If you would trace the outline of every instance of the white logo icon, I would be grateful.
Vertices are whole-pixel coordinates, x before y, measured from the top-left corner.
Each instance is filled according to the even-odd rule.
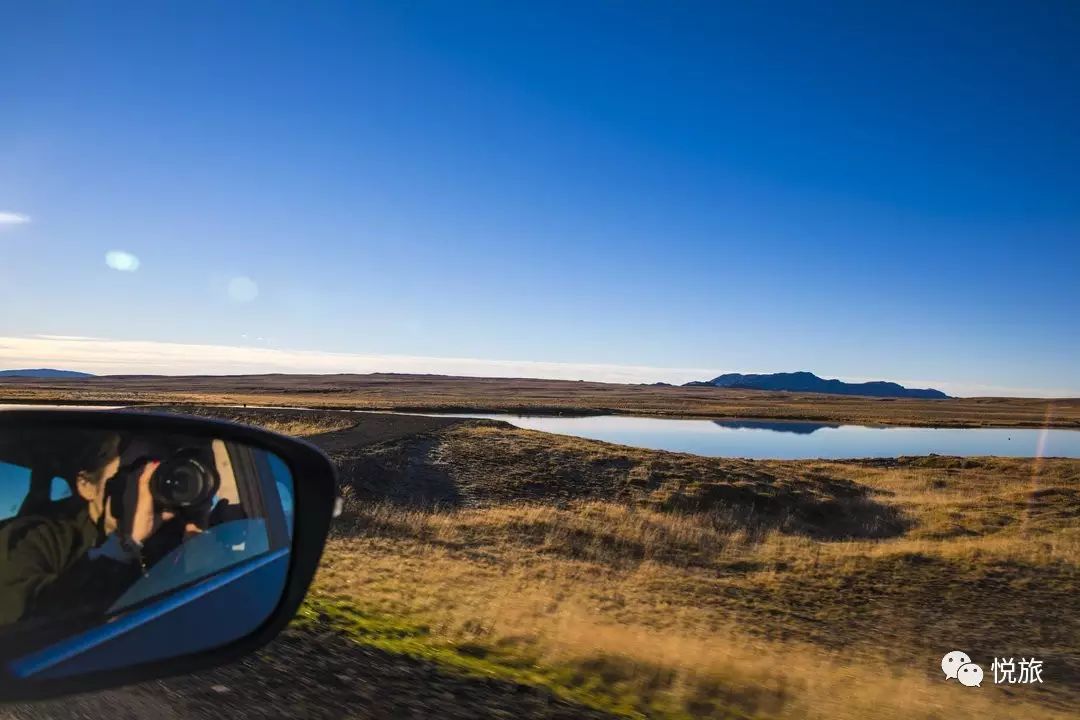
[[[971,659],[967,654],[961,651],[955,650],[944,655],[941,661],[941,669],[945,674],[945,679],[958,679],[958,671],[962,665],[971,664]],[[980,669],[979,673],[980,681],[982,676],[982,672]]]
[[[957,672],[957,678],[961,684],[970,687],[980,687],[984,674],[982,668],[978,665],[970,662],[961,666]]]

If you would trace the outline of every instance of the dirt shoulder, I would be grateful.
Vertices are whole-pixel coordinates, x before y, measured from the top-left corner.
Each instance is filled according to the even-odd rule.
[[[94,718],[115,720],[241,718],[336,720],[343,718],[446,718],[454,720],[477,718],[549,718],[553,720],[598,720],[612,716],[558,697],[544,689],[512,682],[449,672],[435,663],[359,644],[334,631],[292,628],[256,655],[230,665],[197,674],[50,702],[0,707],[0,718],[67,720]]]
[[[1053,427],[1080,428],[1080,399],[964,398],[937,400],[874,398],[817,394],[527,379],[474,378],[387,374],[355,375],[280,375],[175,377],[118,376],[78,380],[0,379],[0,403],[23,402],[56,403],[170,403],[225,404],[398,411],[614,414],[724,418],[753,418],[917,426],[990,427]]]

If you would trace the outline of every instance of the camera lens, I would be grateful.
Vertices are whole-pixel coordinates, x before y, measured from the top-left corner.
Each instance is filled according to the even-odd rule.
[[[151,480],[151,493],[159,505],[168,508],[186,508],[200,505],[210,500],[218,490],[219,482],[216,472],[200,457],[197,450],[183,450],[161,464]]]

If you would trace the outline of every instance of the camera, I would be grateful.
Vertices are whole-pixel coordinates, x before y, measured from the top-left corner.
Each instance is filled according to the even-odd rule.
[[[149,481],[150,493],[157,511],[170,511],[198,516],[207,512],[220,487],[220,480],[211,454],[207,450],[189,447],[177,450],[166,457],[155,470]],[[112,514],[119,520],[126,517],[125,509],[126,503],[132,501],[127,492],[128,482],[134,482],[147,463],[157,459],[145,454],[123,466],[109,482],[108,493],[112,500]]]
[[[177,510],[202,507],[209,504],[219,489],[220,481],[213,463],[208,461],[204,453],[197,449],[189,448],[180,450],[159,465],[150,480],[150,490],[156,505],[162,509]]]

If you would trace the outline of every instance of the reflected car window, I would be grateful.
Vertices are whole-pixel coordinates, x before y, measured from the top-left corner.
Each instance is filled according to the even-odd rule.
[[[50,493],[50,501],[56,502],[70,498],[72,494],[70,486],[63,478],[58,477],[54,477],[51,482]]]
[[[0,461],[0,522],[17,516],[30,490],[32,472],[30,468],[15,464]],[[50,483],[48,501],[57,502],[70,498],[72,494],[70,484],[61,477],[53,477]]]
[[[293,490],[293,480],[291,472],[282,459],[271,453],[267,453],[266,456],[276,484],[288,532],[288,537],[292,537],[294,511]]]
[[[31,472],[29,468],[5,462],[0,462],[0,522],[16,516],[23,501],[29,491]]]
[[[266,553],[269,549],[268,535],[266,523],[262,518],[227,522],[210,528],[185,542],[159,561],[139,580],[108,610],[111,614],[201,579],[209,577],[231,566]]]

